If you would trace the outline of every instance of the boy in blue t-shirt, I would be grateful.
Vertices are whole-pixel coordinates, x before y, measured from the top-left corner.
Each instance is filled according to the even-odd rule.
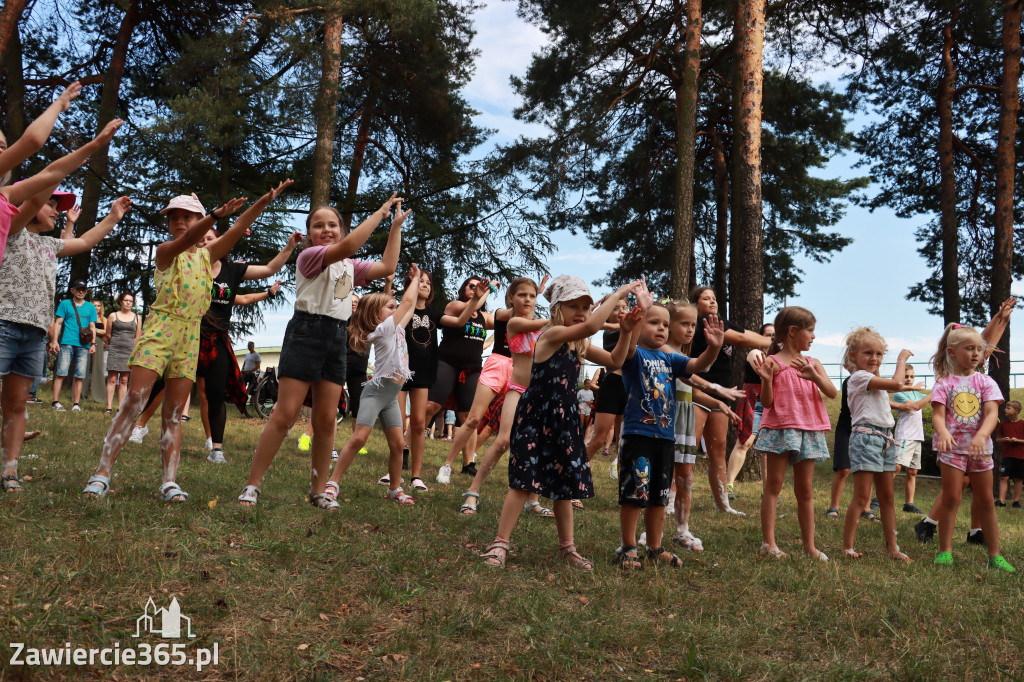
[[[663,305],[652,305],[646,312],[642,323],[634,327],[627,358],[621,370],[627,398],[623,421],[619,455],[619,495],[622,550],[619,556],[620,568],[631,569],[641,567],[636,545],[636,533],[641,513],[643,512],[648,541],[648,556],[678,567],[682,563],[677,556],[665,550],[662,541],[665,513],[673,476],[674,452],[675,379],[704,371],[714,362],[724,340],[724,329],[716,316],[710,316],[706,327],[707,349],[696,359],[660,350],[668,340],[669,312]]]

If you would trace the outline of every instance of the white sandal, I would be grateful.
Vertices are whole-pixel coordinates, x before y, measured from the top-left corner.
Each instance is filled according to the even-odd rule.
[[[257,486],[248,485],[244,487],[242,492],[237,499],[237,502],[245,506],[255,507],[257,505],[258,497],[261,491]]]

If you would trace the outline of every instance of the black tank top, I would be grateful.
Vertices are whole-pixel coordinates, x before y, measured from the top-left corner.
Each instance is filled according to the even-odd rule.
[[[508,344],[507,331],[507,327],[508,321],[501,321],[495,318],[494,323],[494,342],[492,348],[492,353],[507,357],[511,357],[511,352]]]
[[[443,336],[438,348],[438,357],[456,369],[479,369],[482,365],[483,344],[486,337],[486,332],[484,316],[480,311],[476,311],[470,319],[464,326],[459,328],[444,327]]]
[[[612,352],[617,344],[620,334],[620,330],[604,330],[602,337],[602,346],[605,351]]]

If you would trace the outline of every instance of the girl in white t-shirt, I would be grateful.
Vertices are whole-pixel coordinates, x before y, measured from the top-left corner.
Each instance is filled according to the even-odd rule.
[[[898,443],[893,439],[892,429],[895,425],[890,406],[888,392],[895,392],[904,387],[906,362],[912,353],[905,349],[900,351],[893,377],[887,380],[878,375],[886,350],[884,338],[870,327],[862,327],[847,335],[842,363],[851,374],[848,381],[847,395],[851,414],[852,431],[849,446],[850,467],[854,480],[854,493],[844,521],[843,555],[857,559],[864,555],[854,549],[854,541],[861,512],[867,507],[873,482],[879,503],[887,555],[894,560],[910,561],[909,557],[901,552],[896,540],[894,489],[895,458]]]
[[[335,503],[340,490],[340,479],[367,441],[370,433],[379,416],[390,451],[388,464],[389,472],[387,498],[403,505],[415,504],[413,497],[403,492],[401,477],[404,442],[402,414],[398,402],[398,395],[404,385],[413,375],[409,368],[405,328],[413,314],[419,288],[420,269],[414,264],[410,266],[407,289],[400,304],[388,293],[371,293],[362,298],[351,322],[349,344],[357,353],[363,353],[372,342],[376,367],[372,378],[364,384],[353,434],[340,452],[338,461],[324,492]]]
[[[310,501],[321,509],[334,510],[340,507],[335,500],[324,494],[335,435],[338,402],[346,379],[347,324],[352,314],[352,290],[374,279],[384,278],[395,273],[401,244],[400,228],[411,211],[401,211],[402,199],[395,193],[373,214],[349,233],[339,212],[331,206],[316,207],[307,217],[307,238],[311,245],[299,254],[296,264],[296,293],[293,317],[287,325],[278,367],[279,387],[277,403],[257,445],[247,482],[237,502],[245,506],[255,506],[262,481],[310,390],[313,398],[312,419],[313,432],[311,449],[312,467]],[[371,262],[350,259],[395,206],[396,211],[381,262]]]

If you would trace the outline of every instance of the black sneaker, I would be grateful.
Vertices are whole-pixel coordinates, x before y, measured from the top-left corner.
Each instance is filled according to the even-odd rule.
[[[973,533],[969,531],[967,537],[967,542],[971,544],[982,545],[986,545],[986,541],[982,530],[978,529],[977,531]]]
[[[921,519],[914,527],[917,538],[921,543],[926,543],[932,540],[937,528],[937,524],[929,523],[925,519]]]
[[[905,503],[903,506],[903,511],[909,513],[920,514],[925,513],[920,509],[913,503]]]
[[[1018,509],[1022,508],[1021,502],[1020,501],[1016,501],[1012,503],[1011,507],[1014,508]]]
[[[870,509],[878,511],[880,507],[879,501],[876,499],[878,498],[873,497],[870,502]]]
[[[996,499],[994,503],[996,507],[1006,507],[1006,503],[1002,501]]]
[[[25,402],[28,404],[42,404],[43,402],[42,400],[35,396],[30,396],[28,400]]]
[[[471,463],[462,467],[461,473],[476,477],[477,472],[477,468],[475,463],[471,462]]]

